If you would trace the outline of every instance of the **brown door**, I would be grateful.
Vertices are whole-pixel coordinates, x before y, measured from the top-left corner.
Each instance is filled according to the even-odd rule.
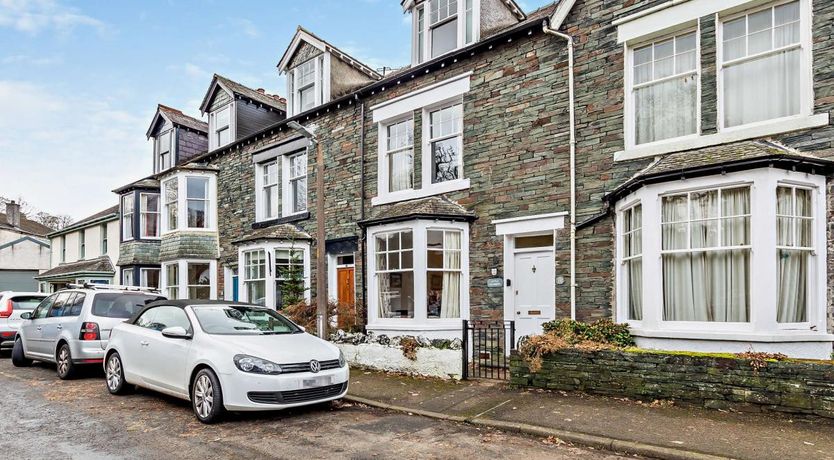
[[[354,305],[355,294],[354,277],[354,268],[337,268],[337,289],[338,295],[337,299],[340,304]]]

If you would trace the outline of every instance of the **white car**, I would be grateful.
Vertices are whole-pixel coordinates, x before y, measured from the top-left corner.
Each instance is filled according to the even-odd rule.
[[[344,397],[348,390],[349,370],[343,355],[337,347],[310,334],[274,310],[256,306],[219,301],[190,300],[152,302],[129,320],[113,327],[105,354],[106,387],[111,394],[122,394],[135,385],[191,401],[195,415],[203,424],[218,421],[225,410],[236,411],[273,410],[331,401]]]

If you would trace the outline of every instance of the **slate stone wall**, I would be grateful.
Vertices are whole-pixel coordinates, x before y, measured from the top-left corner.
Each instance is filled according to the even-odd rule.
[[[117,265],[121,266],[151,264],[158,264],[160,260],[160,241],[127,241],[120,244],[119,253],[119,259]]]
[[[578,391],[609,396],[626,397],[649,401],[660,400],[672,400],[713,409],[729,409],[754,412],[771,411],[812,415],[834,419],[834,361],[807,362],[789,361],[767,361],[765,367],[756,370],[747,359],[653,352],[563,350],[544,357],[540,372],[531,373],[527,364],[514,352],[510,360],[511,385],[518,387],[533,387],[567,391]]]
[[[165,262],[180,259],[218,259],[218,242],[216,234],[211,232],[176,231],[162,236],[159,251],[159,262]]]

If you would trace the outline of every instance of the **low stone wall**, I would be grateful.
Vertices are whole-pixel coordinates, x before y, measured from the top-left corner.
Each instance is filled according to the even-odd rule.
[[[429,348],[417,348],[416,353],[416,359],[412,360],[405,357],[400,347],[381,345],[377,343],[363,343],[357,344],[335,343],[342,351],[350,364],[381,370],[399,372],[418,375],[444,378],[460,379],[462,375],[462,359],[460,350]]]
[[[834,419],[834,361],[764,361],[765,366],[755,370],[750,360],[731,356],[671,352],[637,351],[586,351],[567,349],[545,356],[540,371],[532,373],[527,363],[514,352],[511,358],[511,385],[518,387],[534,387],[649,400],[673,400],[715,409],[729,409],[747,411],[773,411],[816,415]]]

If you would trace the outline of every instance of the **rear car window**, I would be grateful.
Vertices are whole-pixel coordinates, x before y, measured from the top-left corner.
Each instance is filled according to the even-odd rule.
[[[126,319],[131,317],[148,303],[159,300],[165,300],[164,297],[150,295],[138,293],[98,293],[93,297],[92,314],[95,316]]]
[[[43,296],[18,296],[11,299],[13,306],[13,310],[33,310],[42,302],[45,297]]]

